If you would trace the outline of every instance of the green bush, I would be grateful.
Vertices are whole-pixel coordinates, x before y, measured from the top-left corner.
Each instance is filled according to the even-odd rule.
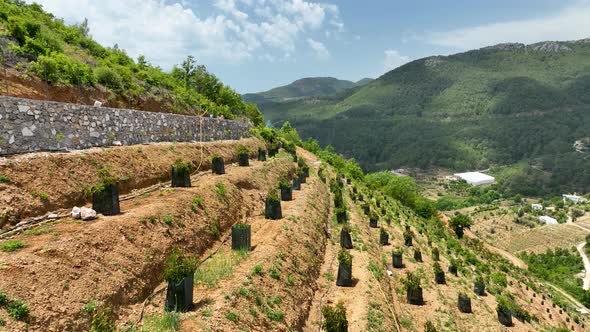
[[[322,327],[325,331],[330,332],[343,332],[348,331],[348,322],[346,316],[346,310],[343,303],[341,302],[335,305],[337,306],[324,305],[321,310],[323,315],[324,319],[322,323]]]
[[[107,307],[101,310],[94,315],[91,322],[90,332],[116,332],[116,326],[114,318],[112,316],[110,308]]]
[[[8,302],[8,298],[6,294],[1,290],[0,291],[0,308],[7,304]]]
[[[196,270],[197,264],[195,259],[191,257],[186,257],[182,254],[178,248],[174,248],[168,258],[166,263],[166,267],[163,273],[163,279],[168,282],[172,282],[176,283],[181,282],[185,278],[191,275]]]
[[[407,272],[405,278],[401,282],[405,285],[406,289],[410,289],[414,290],[420,288],[421,284],[421,282],[420,277],[416,274],[412,272]]]
[[[178,159],[174,162],[173,167],[177,172],[182,173],[187,172],[191,172],[193,168],[193,164],[190,162],[184,162],[180,159]]]
[[[81,86],[93,86],[96,82],[92,70],[89,66],[63,54],[53,52],[47,55],[40,55],[36,61],[32,62],[28,70],[37,75],[42,79],[52,84],[76,85]]]
[[[23,302],[19,300],[14,300],[9,303],[7,307],[7,311],[10,317],[11,317],[18,320],[23,320],[29,317],[29,310],[27,305]]]
[[[342,249],[339,251],[338,258],[339,263],[345,266],[351,266],[352,264],[352,256],[346,249]]]
[[[97,82],[102,85],[106,87],[110,88],[114,90],[121,90],[123,87],[123,80],[117,71],[109,67],[103,66],[94,69],[94,74]]]

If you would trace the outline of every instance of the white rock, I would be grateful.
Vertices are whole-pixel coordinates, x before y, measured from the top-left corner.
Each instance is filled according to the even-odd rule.
[[[92,220],[96,218],[97,214],[95,210],[89,208],[83,207],[82,206],[80,213],[81,219],[85,221]]]
[[[34,135],[33,131],[26,127],[23,127],[21,132],[22,134],[22,136],[27,137],[34,136]]]
[[[75,219],[80,219],[81,217],[81,209],[78,207],[74,207],[71,212],[71,217]]]
[[[58,214],[52,213],[46,216],[48,217],[46,218],[51,219],[56,219],[60,216],[56,215]]]
[[[99,101],[95,100],[94,105],[94,107],[101,107],[102,105],[103,104]]]
[[[122,142],[120,141],[113,141],[113,143],[111,143],[115,146],[122,146]]]

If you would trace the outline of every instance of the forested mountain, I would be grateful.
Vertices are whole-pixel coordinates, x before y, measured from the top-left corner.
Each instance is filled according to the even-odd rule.
[[[530,45],[518,44],[503,44],[448,56],[438,56],[419,59],[389,72],[361,88],[340,95],[321,98],[307,98],[275,104],[258,104],[266,117],[276,123],[288,120],[305,137],[316,137],[322,145],[333,145],[338,152],[357,159],[366,170],[375,170],[408,167],[430,168],[441,167],[453,170],[483,169],[492,166],[512,165],[525,161],[517,167],[495,169],[507,190],[527,194],[541,194],[567,191],[590,192],[590,155],[574,150],[575,142],[590,136],[590,39],[567,42],[543,42]]]
[[[7,70],[3,71],[3,79],[15,84],[8,94],[20,97],[32,97],[21,94],[22,90],[34,89],[40,79],[44,85],[44,94],[36,97],[44,99],[58,98],[60,102],[64,95],[79,95],[70,99],[77,101],[88,95],[92,97],[105,96],[106,106],[140,108],[144,110],[190,114],[209,114],[233,118],[246,117],[256,124],[263,124],[262,116],[254,104],[245,103],[239,94],[226,85],[190,56],[180,65],[167,72],[149,63],[143,55],[134,60],[116,45],[109,47],[102,46],[91,37],[87,21],[70,27],[35,3],[27,4],[23,1],[0,0],[0,61]],[[57,90],[61,93],[48,96],[47,90]],[[33,78],[24,83],[22,77]]]
[[[336,94],[349,89],[369,83],[373,79],[365,78],[357,82],[345,80],[341,80],[331,77],[313,77],[300,79],[285,86],[277,87],[265,92],[245,94],[244,99],[248,101],[260,104],[272,102],[280,102],[303,98],[304,97],[316,97]]]

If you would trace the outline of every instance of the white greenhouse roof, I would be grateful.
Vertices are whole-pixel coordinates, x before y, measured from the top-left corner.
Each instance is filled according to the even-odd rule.
[[[547,216],[541,216],[540,215],[539,220],[547,224],[548,225],[557,225],[558,223],[559,222],[555,219],[551,217]]]
[[[464,173],[458,173],[454,174],[454,176],[461,179],[466,181],[468,183],[475,186],[486,184],[490,184],[495,182],[495,178],[486,174],[478,172],[468,172]]]

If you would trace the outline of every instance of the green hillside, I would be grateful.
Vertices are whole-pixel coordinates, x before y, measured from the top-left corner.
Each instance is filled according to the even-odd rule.
[[[244,99],[248,101],[260,104],[274,102],[282,102],[294,100],[306,97],[316,97],[336,94],[349,89],[369,83],[371,79],[366,78],[356,82],[341,80],[331,77],[314,77],[310,78],[304,78],[291,83],[291,84],[275,88],[268,91],[257,93],[245,94]]]
[[[590,192],[590,155],[574,151],[574,142],[590,135],[590,39],[571,42],[544,42],[531,45],[515,44],[504,44],[449,56],[430,57],[414,61],[392,71],[351,93],[323,98],[305,99],[270,105],[259,105],[266,117],[277,123],[287,120],[305,137],[316,137],[322,145],[332,144],[338,152],[357,159],[364,168],[370,171],[403,167],[415,167],[424,168],[441,167],[453,170],[483,169],[492,166],[504,166],[526,161],[525,167],[497,169],[506,190],[531,194],[557,193],[563,191]]]
[[[78,25],[68,26],[63,21],[46,12],[37,4],[27,4],[23,1],[14,1],[0,0],[0,43],[2,50],[0,60],[6,67],[18,72],[18,76],[29,76],[38,78],[54,86],[90,89],[106,89],[110,94],[109,100],[122,99],[128,101],[127,105],[141,105],[140,100],[149,100],[157,104],[157,111],[187,114],[212,114],[229,118],[246,117],[256,124],[263,124],[262,116],[255,105],[244,102],[239,94],[223,83],[203,66],[198,64],[190,55],[180,66],[175,66],[171,72],[165,72],[160,68],[147,62],[145,56],[139,56],[137,60],[130,58],[125,51],[116,47],[104,47],[92,39],[87,22]]]

